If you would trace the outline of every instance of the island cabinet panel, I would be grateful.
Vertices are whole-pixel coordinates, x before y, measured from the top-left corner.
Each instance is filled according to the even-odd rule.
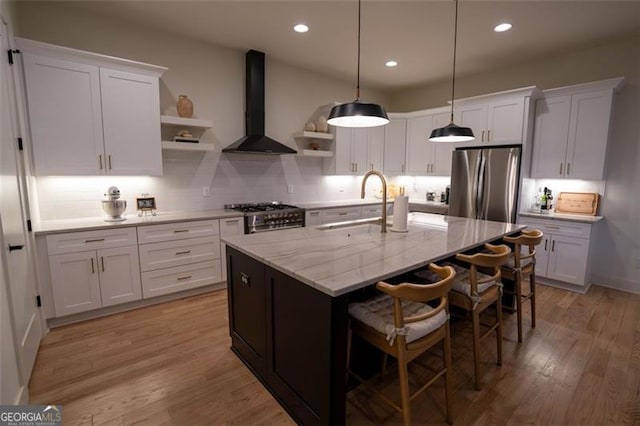
[[[331,297],[289,276],[271,268],[229,247],[227,251],[230,328],[232,340],[232,350],[244,361],[287,411],[299,424],[344,424],[345,419],[347,320],[347,297]]]
[[[266,377],[267,340],[266,307],[265,268],[263,264],[230,248],[227,248],[228,293],[230,334],[232,339],[232,348],[263,382]]]

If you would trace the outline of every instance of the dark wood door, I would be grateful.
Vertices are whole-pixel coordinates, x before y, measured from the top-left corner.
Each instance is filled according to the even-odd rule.
[[[264,379],[266,375],[267,331],[266,316],[266,289],[264,276],[265,268],[263,264],[231,248],[227,248],[229,305],[229,318],[232,341],[232,347],[251,368]]]

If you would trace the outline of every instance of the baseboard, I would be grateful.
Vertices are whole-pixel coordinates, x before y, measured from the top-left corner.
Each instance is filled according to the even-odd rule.
[[[57,318],[50,318],[47,322],[48,328],[53,328],[74,323],[102,317],[114,314],[171,301],[224,289],[226,288],[226,282],[222,282],[214,284],[184,291],[156,297],[149,299],[144,299],[136,301],[94,310]]]
[[[554,280],[536,276],[536,285],[540,284],[562,289],[570,291],[581,294],[586,294],[591,284],[584,286],[579,286]]]
[[[593,274],[592,279],[593,284],[600,286],[619,290],[627,292],[636,294],[640,294],[640,281],[635,281],[623,278],[613,276],[607,276],[607,277],[595,274]]]

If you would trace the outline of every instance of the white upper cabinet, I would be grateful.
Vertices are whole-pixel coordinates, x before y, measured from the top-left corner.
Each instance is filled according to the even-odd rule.
[[[407,174],[412,175],[439,175],[446,176],[450,175],[451,167],[451,153],[455,146],[451,143],[431,142],[428,140],[433,129],[446,126],[449,122],[450,117],[450,113],[444,112],[442,108],[434,110],[429,110],[416,113],[421,115],[409,117],[407,120],[407,133],[406,154]]]
[[[544,98],[536,102],[531,175],[537,178],[563,178],[600,180],[604,178],[605,161],[612,107],[613,92],[621,86],[623,79],[618,78],[603,81],[549,90],[544,92]]]
[[[100,163],[104,164],[103,131],[100,97],[100,82],[99,67],[23,53],[31,133],[36,174],[41,175],[77,174],[82,175],[100,174]]]
[[[24,71],[35,175],[162,175],[162,154],[160,128],[159,79],[165,68],[22,39],[17,39],[18,45],[24,54]]]
[[[531,97],[535,95],[537,90],[534,86],[512,90],[492,94],[457,100],[455,102],[455,123],[461,126],[469,127],[474,131],[475,140],[457,145],[458,146],[477,146],[481,144],[491,145],[512,144],[523,144],[526,138],[526,113]]]
[[[100,68],[100,83],[102,99],[102,107],[105,153],[107,158],[106,165],[109,174],[124,175],[162,175],[162,158],[159,107],[159,95],[158,78],[127,72]]]
[[[325,160],[325,172],[328,174],[343,175],[362,175],[371,169],[382,170],[383,166],[384,126],[378,126],[370,128],[356,128],[334,127],[335,137],[335,155]]]
[[[406,164],[406,146],[407,118],[400,118],[390,117],[390,122],[384,128],[384,174],[389,175],[404,175]]]

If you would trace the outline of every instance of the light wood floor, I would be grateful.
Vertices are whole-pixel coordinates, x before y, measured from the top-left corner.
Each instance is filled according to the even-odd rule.
[[[286,413],[229,349],[226,291],[222,291],[55,329],[46,336],[41,346],[30,384],[31,403],[63,404],[64,425],[85,424],[164,424],[187,425],[238,424],[294,424]],[[452,336],[454,376],[454,420],[456,425],[533,424],[583,425],[640,424],[640,296],[593,286],[586,296],[539,285],[537,327],[532,331],[525,319],[525,341],[517,345],[514,315],[505,315],[504,361],[502,368],[495,365],[495,338],[483,341],[483,390],[473,391],[470,331],[467,321],[452,321]],[[399,424],[402,418],[356,388],[348,397],[348,424]],[[443,390],[439,384],[412,403],[414,422],[422,424],[443,424]],[[423,374],[432,357],[418,359],[412,370],[415,374]],[[385,383],[393,390],[395,372],[391,364]]]

